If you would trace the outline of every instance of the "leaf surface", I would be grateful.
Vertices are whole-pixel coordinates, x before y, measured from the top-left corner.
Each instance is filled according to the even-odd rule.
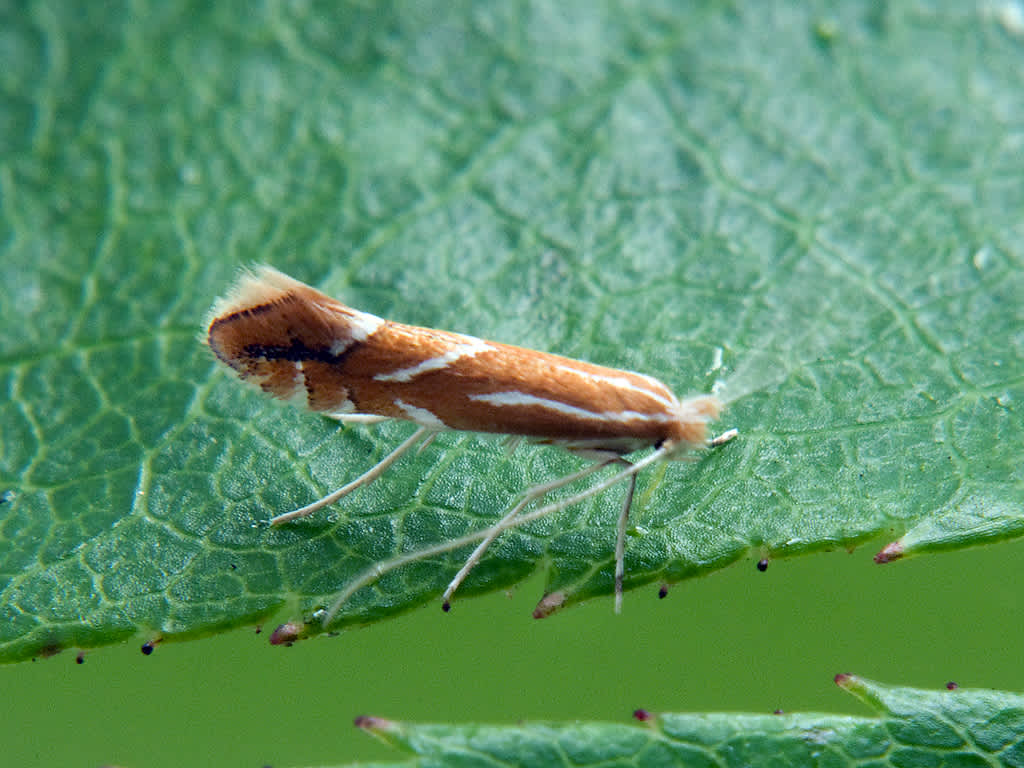
[[[695,460],[652,468],[641,477],[627,547],[627,589],[703,575],[745,557],[782,557],[884,539],[880,560],[1020,536],[1024,526],[1024,341],[1020,31],[1007,15],[957,3],[819,6],[793,2],[746,10],[722,4],[596,4],[581,2],[489,3],[215,5],[168,3],[145,17],[82,3],[12,12],[0,35],[5,62],[0,129],[0,378],[0,659],[24,659],[66,647],[196,636],[286,613],[306,636],[322,629],[312,618],[354,575],[381,559],[480,529],[501,516],[523,489],[580,468],[580,460],[544,446],[521,446],[510,456],[494,437],[447,434],[332,510],[275,530],[265,520],[315,499],[364,471],[412,431],[408,424],[347,428],[260,397],[220,371],[198,339],[207,309],[241,263],[266,262],[368,311],[391,319],[481,336],[656,375],[683,397],[723,383],[729,406],[719,427],[740,429],[739,440]],[[542,568],[559,606],[611,592],[615,525],[622,489],[503,535],[469,578],[459,595],[507,588]],[[377,620],[436,599],[468,553],[465,549],[402,568],[356,594],[331,628]]]
[[[590,723],[528,723],[514,726],[409,724],[377,718],[358,718],[356,725],[417,758],[410,765],[513,766],[521,768],[558,765],[587,766],[627,765],[660,766],[822,766],[993,765],[1012,766],[1024,764],[1024,697],[1010,693],[984,690],[931,691],[886,686],[851,675],[838,675],[837,683],[872,707],[874,716],[864,717],[817,714],[651,714],[644,724]]]

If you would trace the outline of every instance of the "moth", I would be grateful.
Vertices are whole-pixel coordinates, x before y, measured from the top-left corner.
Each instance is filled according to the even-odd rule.
[[[404,564],[469,545],[478,544],[443,593],[443,608],[448,610],[452,596],[500,533],[573,505],[619,483],[628,483],[617,525],[614,584],[616,612],[621,611],[626,527],[638,473],[655,462],[686,457],[697,449],[725,443],[737,434],[734,429],[710,440],[708,423],[719,417],[723,405],[715,395],[699,395],[679,400],[662,382],[648,376],[455,333],[396,323],[352,308],[266,265],[243,271],[228,292],[214,304],[208,319],[207,343],[217,358],[240,377],[280,400],[292,401],[345,422],[372,423],[395,418],[412,422],[419,427],[393,451],[359,477],[309,505],[273,517],[275,526],[312,514],[376,479],[414,446],[424,444],[442,430],[459,430],[503,434],[560,447],[589,461],[583,469],[527,490],[502,518],[489,527],[460,538],[378,562],[349,583],[322,617],[326,626],[356,591]],[[533,509],[526,509],[553,491],[583,479],[610,465],[620,470],[568,498]],[[624,457],[646,447],[654,451],[636,462]]]

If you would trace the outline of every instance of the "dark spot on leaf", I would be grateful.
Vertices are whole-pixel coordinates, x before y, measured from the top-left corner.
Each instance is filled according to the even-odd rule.
[[[39,656],[43,658],[50,658],[60,653],[64,649],[58,642],[52,642],[40,648],[39,652]]]
[[[384,718],[369,716],[357,716],[353,722],[356,727],[367,730],[389,730],[393,728],[394,724],[390,721]]]
[[[770,561],[766,558],[762,558],[764,559],[759,560],[756,566],[760,572],[765,572],[767,569]]]
[[[271,635],[269,641],[271,645],[284,645],[289,647],[299,638],[299,634],[301,630],[301,625],[296,622],[287,622],[278,626]]]
[[[905,552],[901,541],[895,541],[888,544],[874,556],[874,561],[878,564],[884,564],[901,558]]]

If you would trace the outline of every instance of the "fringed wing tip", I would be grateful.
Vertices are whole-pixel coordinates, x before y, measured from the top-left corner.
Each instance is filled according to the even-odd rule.
[[[270,303],[298,287],[305,287],[303,283],[283,273],[271,266],[263,264],[256,264],[239,269],[236,279],[222,296],[218,297],[205,317],[203,326],[205,338],[211,325],[220,318],[231,315],[262,304]]]

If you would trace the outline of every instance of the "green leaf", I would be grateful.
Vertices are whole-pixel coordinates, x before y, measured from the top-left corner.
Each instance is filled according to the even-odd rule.
[[[657,714],[640,726],[609,723],[530,723],[514,726],[408,724],[376,718],[358,718],[356,725],[417,758],[411,765],[482,766],[620,765],[695,766],[841,766],[1024,765],[1024,697],[1010,693],[982,690],[947,690],[939,692],[886,686],[853,676],[839,675],[835,681],[875,710],[873,718],[819,714]]]
[[[887,539],[879,559],[1017,537],[1023,530],[1024,273],[1019,26],[1011,16],[954,3],[815,6],[795,2],[748,9],[721,3],[619,5],[538,1],[524,5],[463,3],[278,5],[165,3],[153,14],[74,3],[12,11],[1,26],[0,131],[0,378],[0,660],[20,660],[66,647],[196,636],[285,613],[302,636],[322,631],[311,617],[359,572],[376,561],[481,528],[500,516],[523,489],[581,467],[580,460],[543,446],[522,446],[510,457],[494,438],[448,434],[336,508],[276,530],[262,521],[321,496],[365,470],[412,431],[406,424],[346,428],[266,400],[219,371],[198,339],[206,310],[241,263],[266,262],[385,318],[474,334],[655,375],[684,396],[723,382],[730,405],[719,427],[740,429],[740,439],[695,461],[652,468],[641,477],[627,547],[627,588],[675,582],[751,557],[781,557]],[[508,588],[540,568],[558,605],[610,594],[619,489],[502,536],[458,594]],[[468,554],[465,549],[393,572],[353,597],[332,628],[391,616],[436,598]]]

